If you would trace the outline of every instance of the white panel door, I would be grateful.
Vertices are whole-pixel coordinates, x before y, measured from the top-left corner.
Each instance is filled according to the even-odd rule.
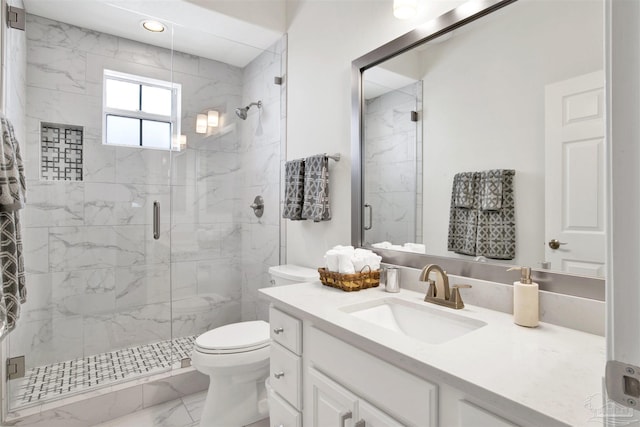
[[[312,398],[311,408],[305,410],[312,410],[312,427],[352,427],[355,422],[357,403],[357,397],[313,368],[309,368],[309,376],[308,376],[311,388]]]
[[[604,76],[602,70],[546,86],[545,127],[545,255],[550,269],[583,275],[604,277],[605,269],[605,167]],[[557,249],[552,248],[551,240],[556,240],[560,243]]]

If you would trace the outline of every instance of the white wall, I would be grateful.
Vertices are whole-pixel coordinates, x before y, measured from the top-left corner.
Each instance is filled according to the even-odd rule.
[[[544,244],[545,238],[545,85],[603,69],[603,13],[601,1],[553,1],[521,0],[479,21],[454,33],[451,39],[434,45],[423,52],[424,76],[424,199],[429,207],[424,214],[424,239],[430,254],[467,258],[447,251],[447,240],[451,187],[455,173],[493,169],[515,169],[516,257],[511,263],[537,267],[545,258]]]
[[[333,220],[321,223],[302,221],[287,223],[287,262],[313,267],[323,266],[323,254],[329,248],[337,244],[349,244],[351,239],[350,139],[351,93],[351,61],[462,3],[456,0],[430,2],[419,18],[412,21],[399,21],[392,16],[392,1],[317,1],[308,0],[288,3],[288,34],[289,38],[287,160],[325,152],[329,153],[340,152],[343,158],[339,163],[330,161],[330,197]]]

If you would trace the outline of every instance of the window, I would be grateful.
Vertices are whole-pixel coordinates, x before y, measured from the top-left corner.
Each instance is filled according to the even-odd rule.
[[[114,145],[151,148],[168,150],[172,148],[172,135],[180,135],[179,123],[181,98],[181,86],[174,83],[107,70],[104,70],[103,125],[103,144]]]

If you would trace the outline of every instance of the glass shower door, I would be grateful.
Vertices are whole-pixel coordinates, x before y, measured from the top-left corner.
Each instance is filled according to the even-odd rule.
[[[5,341],[7,357],[24,358],[25,376],[7,382],[9,410],[21,409],[169,369],[172,363],[170,230],[171,216],[170,176],[172,156],[179,133],[179,92],[172,79],[173,55],[171,49],[152,46],[28,14],[26,33],[11,33],[19,49],[26,51],[26,62],[8,61],[26,84],[25,127],[21,140],[27,178],[28,202],[22,213],[28,297],[16,328]],[[160,44],[171,46],[171,29],[158,37],[169,38]]]

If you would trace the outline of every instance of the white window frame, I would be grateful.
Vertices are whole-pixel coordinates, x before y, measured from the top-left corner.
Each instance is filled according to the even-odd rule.
[[[103,95],[102,99],[103,103],[102,120],[102,144],[108,146],[151,149],[162,150],[180,150],[179,137],[181,131],[180,127],[181,107],[181,84],[177,83],[130,74],[107,69],[103,69]],[[165,115],[151,114],[140,110],[134,111],[107,107],[106,81],[109,80],[117,80],[138,85],[150,87],[157,87],[170,90],[172,94],[171,101],[171,115]],[[143,141],[141,137],[139,146],[120,144],[107,144],[107,128],[106,124],[108,115],[144,120],[161,122],[170,124],[170,146],[166,148],[149,146],[142,145]]]

